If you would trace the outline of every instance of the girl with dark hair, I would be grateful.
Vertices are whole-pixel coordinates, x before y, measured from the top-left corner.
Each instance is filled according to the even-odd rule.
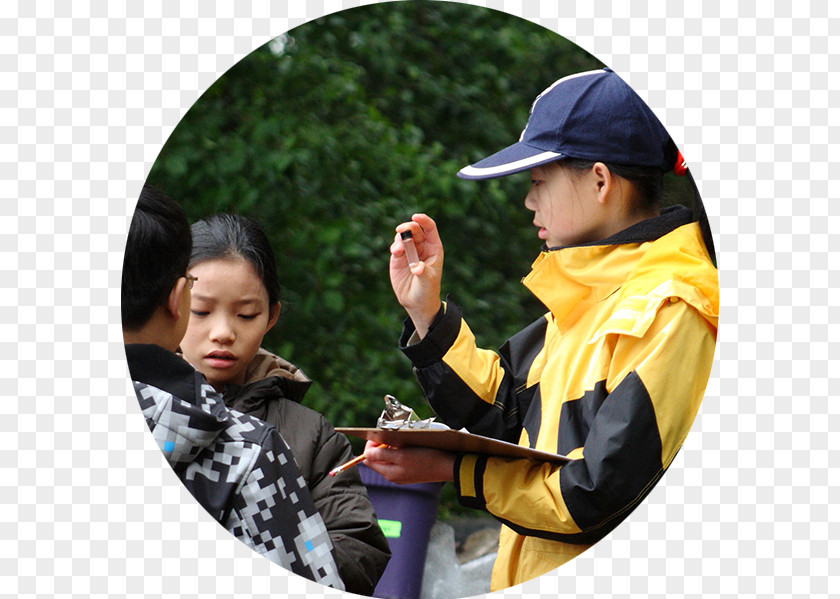
[[[390,277],[396,297],[408,315],[399,344],[413,364],[418,381],[439,418],[449,426],[571,458],[564,465],[415,448],[365,447],[366,464],[394,482],[453,481],[461,505],[488,511],[503,523],[490,590],[511,587],[562,565],[608,534],[645,498],[675,457],[698,411],[713,360],[718,320],[718,282],[708,221],[697,195],[693,211],[683,206],[659,207],[664,173],[673,169],[684,172],[684,164],[668,134],[644,102],[614,72],[603,70],[572,75],[556,82],[535,99],[528,122],[518,142],[458,172],[463,179],[488,179],[530,170],[532,186],[524,198],[543,248],[523,283],[549,310],[495,352],[479,348],[455,301],[440,299],[444,251],[434,220],[420,213],[399,226],[391,248]],[[420,262],[409,266],[400,237],[410,230]]]
[[[253,417],[226,409],[222,397],[206,384],[205,377],[175,353],[189,323],[190,291],[197,279],[187,271],[191,251],[190,226],[183,208],[163,193],[144,184],[126,241],[122,292],[124,315],[129,304],[123,327],[126,357],[136,395],[152,436],[181,482],[203,508],[238,540],[276,564],[319,583],[343,589],[327,530],[286,442],[275,429]]]
[[[311,382],[299,368],[260,347],[264,336],[276,323],[280,309],[280,287],[274,255],[268,239],[255,221],[236,215],[213,215],[192,225],[193,249],[189,269],[197,279],[192,290],[191,317],[181,347],[184,357],[203,374],[214,388],[223,394],[225,403],[229,408],[257,417],[278,429],[291,448],[331,539],[339,572],[347,590],[362,595],[371,595],[388,561],[390,552],[358,473],[351,471],[340,477],[328,477],[329,471],[353,457],[349,442],[320,414],[300,404]]]

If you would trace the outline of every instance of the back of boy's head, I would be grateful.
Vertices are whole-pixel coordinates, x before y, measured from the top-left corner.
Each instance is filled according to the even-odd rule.
[[[177,280],[186,274],[192,246],[191,230],[183,208],[160,191],[148,185],[143,186],[129,230],[123,264],[121,298],[122,325],[124,330],[137,331],[147,324],[158,306],[164,305],[169,294]]]

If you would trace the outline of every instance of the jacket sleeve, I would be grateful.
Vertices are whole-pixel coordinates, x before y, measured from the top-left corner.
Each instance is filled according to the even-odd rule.
[[[716,331],[702,316],[686,303],[679,301],[662,307],[643,336],[617,335],[604,345],[612,351],[607,380],[589,392],[598,408],[583,446],[569,452],[576,459],[560,467],[544,463],[475,456],[459,456],[455,469],[455,484],[461,504],[487,510],[519,533],[570,543],[591,544],[606,535],[638,505],[660,478],[684,441],[698,410],[713,359]]]
[[[523,424],[521,415],[526,414],[535,390],[526,385],[528,372],[535,355],[541,350],[547,321],[543,317],[506,342],[497,353],[476,347],[475,337],[464,320],[457,305],[448,297],[426,336],[413,344],[414,326],[408,318],[405,322],[399,346],[413,364],[416,376],[426,398],[440,419],[453,429],[467,428],[470,432],[511,442],[518,443]]]
[[[366,490],[356,469],[350,469],[334,477],[329,477],[327,472],[353,458],[352,448],[344,435],[337,433],[329,422],[321,415],[318,440],[310,469],[309,487],[316,507],[322,515],[335,551],[335,557],[339,572],[347,591],[366,596],[370,596],[384,571],[391,555],[388,543],[381,529]]]
[[[274,427],[268,427],[262,445],[244,445],[240,462],[237,466],[243,474],[228,517],[223,524],[236,536],[263,556],[291,571],[319,583],[343,590],[344,585],[338,573],[331,542],[324,523],[316,508],[288,446]]]

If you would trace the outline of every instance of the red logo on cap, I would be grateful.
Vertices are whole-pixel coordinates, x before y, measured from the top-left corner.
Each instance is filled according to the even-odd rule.
[[[680,151],[678,149],[676,163],[674,166],[674,172],[679,176],[684,176],[687,171],[687,164]]]

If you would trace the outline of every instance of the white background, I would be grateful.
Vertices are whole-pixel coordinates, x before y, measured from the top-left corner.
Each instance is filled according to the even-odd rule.
[[[282,596],[341,595],[284,572],[237,542],[197,507],[165,464],[146,429],[129,385],[119,326],[120,278],[125,235],[139,190],[162,145],[183,114],[213,81],[258,45],[312,18],[369,2],[136,2],[127,7],[109,1],[55,3],[9,0],[0,9],[0,377],[4,396],[0,409],[0,596]],[[721,316],[718,353],[703,406],[690,436],[669,472],[641,507],[605,541],[558,571],[499,594],[509,596],[679,596],[798,597],[838,595],[840,525],[832,506],[840,503],[837,470],[840,412],[830,390],[838,381],[838,280],[840,206],[829,190],[838,168],[840,5],[830,2],[649,2],[503,0],[473,3],[528,18],[570,39],[612,67],[645,98],[680,145],[700,186],[716,236],[721,281]]]

